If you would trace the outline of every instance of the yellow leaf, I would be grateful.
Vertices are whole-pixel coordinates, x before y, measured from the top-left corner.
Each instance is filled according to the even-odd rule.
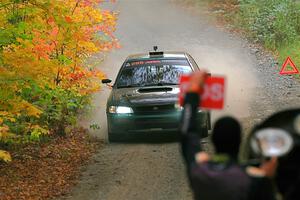
[[[0,139],[1,137],[2,132],[3,133],[7,133],[9,131],[9,127],[5,125],[4,126],[0,126]]]
[[[16,119],[12,117],[8,117],[7,120],[9,120],[11,122],[16,122]],[[1,124],[1,120],[0,122]]]
[[[33,106],[32,106],[30,107],[29,107],[27,111],[28,111],[28,115],[31,116],[39,117],[39,116],[42,112],[42,111]]]
[[[12,161],[11,154],[10,156],[9,152],[1,150],[0,151],[0,160],[2,160],[6,162],[11,162]]]
[[[3,116],[10,114],[9,113],[5,111],[0,111],[0,115]]]
[[[33,116],[39,118],[39,117],[42,112],[42,111],[33,105],[25,101],[23,101],[22,104],[23,110],[24,108],[29,116]]]

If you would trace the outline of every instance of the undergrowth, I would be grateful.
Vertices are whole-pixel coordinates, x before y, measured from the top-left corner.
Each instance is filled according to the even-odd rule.
[[[217,0],[207,0],[210,2],[210,6],[223,22],[231,24],[233,28],[242,32],[253,41],[262,45],[268,50],[272,51],[277,58],[279,63],[283,63],[289,55],[297,66],[300,66],[300,1],[288,0],[223,0],[225,1]]]

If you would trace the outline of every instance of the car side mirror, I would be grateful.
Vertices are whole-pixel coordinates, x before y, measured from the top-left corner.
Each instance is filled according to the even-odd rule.
[[[300,145],[299,138],[300,140],[300,109],[289,109],[274,114],[253,128],[248,139],[248,147],[250,147],[249,152],[248,158],[254,158],[258,156],[267,157],[284,157],[289,159],[293,162],[294,157],[292,156],[295,149],[299,149]]]
[[[113,85],[112,83],[111,85],[112,80],[108,79],[102,79],[101,83],[102,82],[104,85],[105,83],[107,87],[108,86],[109,89],[112,89]]]
[[[100,81],[104,84],[107,84],[112,82],[112,80],[108,79],[102,79],[102,81]]]
[[[253,161],[257,159],[256,166],[261,164],[265,158],[273,157],[279,157],[276,171],[276,175],[274,180],[275,184],[283,198],[281,199],[287,199],[290,197],[297,197],[299,191],[297,184],[299,181],[300,167],[300,108],[295,108],[281,111],[272,115],[259,124],[252,130],[248,139],[248,145],[249,149],[247,149],[249,164]]]
[[[260,154],[265,157],[274,157],[272,156],[278,157],[283,156],[290,152],[290,151],[293,147],[294,143],[292,136],[285,130],[284,129],[268,127],[269,128],[264,128],[256,131],[252,136],[250,143],[251,147],[256,154]]]

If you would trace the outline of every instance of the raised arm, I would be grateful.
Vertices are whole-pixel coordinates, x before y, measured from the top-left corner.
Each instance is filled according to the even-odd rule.
[[[182,116],[181,127],[181,146],[182,152],[188,168],[195,162],[195,158],[196,154],[202,151],[199,134],[200,135],[202,134],[197,132],[197,118],[198,106],[200,102],[199,91],[203,90],[203,86],[206,76],[206,72],[197,72],[192,74],[184,101],[184,108]]]

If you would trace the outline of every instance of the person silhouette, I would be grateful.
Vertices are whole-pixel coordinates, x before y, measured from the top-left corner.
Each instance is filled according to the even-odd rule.
[[[262,199],[267,200],[272,200],[276,199],[272,184],[270,178],[274,175],[277,163],[277,159],[273,158],[265,162],[259,167],[242,167],[238,162],[238,157],[242,133],[240,124],[234,117],[223,117],[216,121],[213,128],[211,139],[215,149],[215,154],[211,156],[202,150],[200,134],[197,129],[197,115],[199,102],[201,101],[200,91],[203,90],[204,81],[207,76],[206,72],[201,71],[192,73],[189,83],[187,92],[185,96],[181,125],[181,149],[186,164],[187,172],[190,183],[195,199],[203,200],[242,200],[253,199],[258,200]]]

